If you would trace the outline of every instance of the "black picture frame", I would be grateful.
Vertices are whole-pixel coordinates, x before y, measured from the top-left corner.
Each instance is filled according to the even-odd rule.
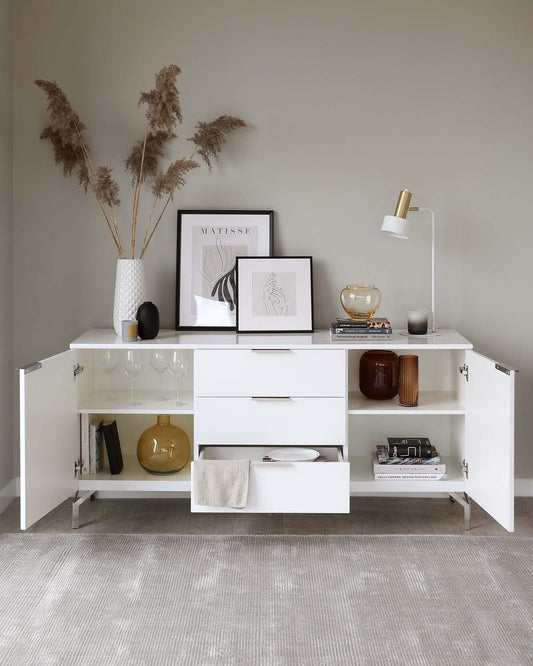
[[[176,292],[175,329],[182,331],[227,331],[236,330],[236,318],[235,259],[249,240],[250,251],[257,251],[257,256],[272,256],[273,246],[274,216],[273,210],[177,210]],[[204,244],[200,242],[203,228],[210,230],[210,241]],[[203,263],[207,251],[212,258],[209,270],[209,278],[206,278],[207,270]],[[224,238],[239,238],[240,245],[223,244]],[[229,306],[217,308],[218,303],[229,303]],[[203,290],[212,286],[212,291],[205,294]],[[217,235],[217,229],[226,230]],[[192,283],[196,283],[196,294]],[[249,235],[245,230],[252,230]],[[200,307],[204,312],[198,313]]]
[[[271,333],[314,333],[314,308],[312,256],[302,256],[248,257],[237,257],[236,265],[237,297],[236,329],[239,334],[252,333],[258,334]]]

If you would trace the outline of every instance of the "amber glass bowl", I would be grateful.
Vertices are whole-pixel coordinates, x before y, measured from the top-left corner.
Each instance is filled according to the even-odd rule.
[[[361,393],[368,398],[376,400],[387,400],[393,398],[398,394],[399,373],[399,359],[397,354],[391,351],[385,350],[371,350],[364,353],[361,357],[359,367],[359,385]]]
[[[138,441],[137,450],[137,457],[139,462],[144,469],[153,474],[167,474],[176,472],[186,466],[190,460],[191,450],[189,438],[183,430],[172,425],[168,415],[159,415],[157,424],[145,430]]]

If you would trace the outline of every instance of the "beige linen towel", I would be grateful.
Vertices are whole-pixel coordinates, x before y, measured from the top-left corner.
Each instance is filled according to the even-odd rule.
[[[236,508],[245,508],[247,503],[249,478],[249,470],[250,462],[246,460],[201,460],[192,462],[194,469],[193,475],[194,483],[193,491],[196,504],[204,506]]]

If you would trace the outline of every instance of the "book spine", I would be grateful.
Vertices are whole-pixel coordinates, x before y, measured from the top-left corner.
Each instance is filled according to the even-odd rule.
[[[389,457],[394,458],[398,457],[401,458],[433,458],[433,448],[431,444],[418,444],[414,445],[404,444],[389,444],[388,449]]]
[[[116,421],[104,421],[102,427],[110,469],[111,475],[119,474],[123,468],[123,461]]]
[[[92,474],[96,474],[102,469],[103,463],[103,436],[100,421],[95,421],[89,425],[89,472]]]
[[[446,473],[446,465],[443,463],[435,465],[392,465],[390,466],[378,464],[374,464],[373,469],[374,473],[377,473],[388,476],[394,474],[412,474],[416,475],[421,474],[439,474]]]
[[[375,479],[396,480],[414,480],[412,479],[421,480],[444,480],[448,477],[445,473],[439,474],[379,474],[377,473],[374,475]]]
[[[338,335],[360,335],[364,336],[369,335],[377,335],[386,336],[392,334],[392,329],[380,329],[376,328],[366,329],[354,327],[332,327],[331,332]]]
[[[89,427],[81,427],[81,447],[82,469],[82,474],[90,474],[90,463],[89,444],[89,440],[90,436]],[[87,418],[85,414],[81,416]],[[83,419],[82,421],[82,426],[84,426]],[[84,422],[87,424],[87,421]]]
[[[381,340],[383,343],[393,338],[392,333],[391,335],[373,334],[357,335],[344,333],[339,335],[332,333],[330,333],[331,340],[337,341],[356,340],[360,341],[371,340]]]

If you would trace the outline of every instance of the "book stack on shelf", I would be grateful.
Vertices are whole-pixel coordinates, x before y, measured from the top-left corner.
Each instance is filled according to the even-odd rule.
[[[387,437],[388,443],[384,445],[377,445],[377,451],[372,453],[372,469],[375,479],[396,480],[400,479],[411,480],[446,480],[446,465],[442,462],[439,454],[434,448],[428,438],[403,438]]]
[[[343,341],[352,340],[361,341],[378,340],[384,342],[389,341],[392,337],[392,329],[389,320],[385,318],[371,318],[368,320],[357,320],[342,318],[337,318],[336,322],[333,322],[330,327],[330,339],[333,341]]]

